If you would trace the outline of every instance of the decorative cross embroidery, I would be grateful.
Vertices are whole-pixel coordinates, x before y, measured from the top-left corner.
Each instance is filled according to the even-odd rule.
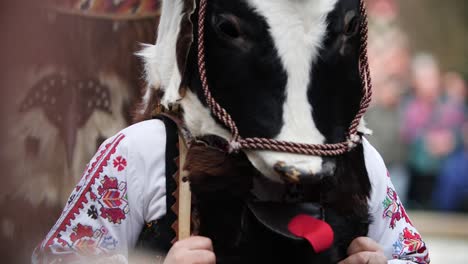
[[[116,167],[119,172],[123,170],[124,170],[127,165],[127,163],[126,159],[121,156],[119,156],[113,160],[113,165],[115,169]]]
[[[95,206],[93,205],[91,205],[87,212],[88,216],[93,219],[96,220],[98,217],[98,212]]]

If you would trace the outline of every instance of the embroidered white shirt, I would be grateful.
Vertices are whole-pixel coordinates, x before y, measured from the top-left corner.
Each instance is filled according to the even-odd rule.
[[[88,165],[81,180],[73,191],[59,219],[33,254],[33,263],[41,263],[78,262],[89,256],[112,257],[112,263],[125,263],[129,252],[135,245],[144,224],[161,218],[166,214],[165,163],[166,135],[164,124],[158,120],[149,120],[130,126],[103,143]],[[373,221],[369,229],[368,236],[379,243],[384,249],[390,264],[411,263],[424,264],[429,263],[428,249],[410,220],[394,189],[384,163],[378,152],[364,139],[364,156],[372,188],[369,206]]]

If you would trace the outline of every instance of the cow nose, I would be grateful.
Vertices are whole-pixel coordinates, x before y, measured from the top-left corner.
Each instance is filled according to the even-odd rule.
[[[279,161],[281,162],[277,162],[274,166],[274,169],[282,178],[285,182],[295,184],[303,183],[312,184],[319,182],[322,178],[318,175],[315,175],[310,171],[303,170],[291,165],[287,165],[285,162]]]

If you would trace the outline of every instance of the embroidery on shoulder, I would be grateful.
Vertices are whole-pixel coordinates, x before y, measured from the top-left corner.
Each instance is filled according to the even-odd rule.
[[[100,216],[106,219],[110,222],[116,224],[120,224],[122,220],[126,219],[126,214],[128,214],[129,210],[128,202],[126,193],[127,191],[127,184],[124,180],[119,182],[117,178],[105,176],[103,180],[101,180],[101,185],[98,189],[99,198],[98,201],[101,206],[100,211]]]
[[[397,194],[395,190],[390,187],[387,187],[387,194],[382,204],[384,209],[384,211],[382,216],[385,220],[385,218],[389,218],[390,220],[390,228],[394,229],[396,227],[396,223],[401,220],[404,219],[408,224],[412,225],[411,221],[399,199]]]
[[[43,247],[50,247],[53,245],[71,246],[67,238],[72,235],[67,233],[67,229],[70,228],[72,221],[76,219],[79,214],[86,214],[95,220],[96,211],[97,207],[85,207],[92,201],[96,201],[98,197],[96,193],[96,186],[100,186],[102,192],[97,193],[102,197],[104,202],[100,204],[104,210],[101,210],[101,216],[108,218],[112,213],[106,209],[118,208],[124,211],[124,214],[128,213],[126,193],[126,183],[122,182],[115,186],[108,182],[100,180],[103,174],[104,169],[109,166],[111,158],[116,152],[121,141],[125,138],[125,134],[118,134],[112,141],[101,148],[96,156],[90,164],[77,187],[73,193],[61,216],[44,241]],[[110,219],[118,223],[126,217],[121,215],[114,217],[113,215]]]
[[[393,258],[396,259],[407,260],[415,262],[419,264],[426,264],[430,263],[430,259],[426,245],[422,240],[421,236],[415,231],[411,231],[407,226],[399,236],[397,241],[393,245]]]

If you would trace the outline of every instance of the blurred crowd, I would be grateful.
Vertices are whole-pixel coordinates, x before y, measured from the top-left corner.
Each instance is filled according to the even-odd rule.
[[[374,100],[366,119],[374,133],[369,139],[383,156],[395,186],[401,198],[409,208],[426,210],[431,209],[468,212],[468,126],[467,103],[467,82],[460,73],[443,69],[434,55],[412,49],[407,35],[399,27],[395,21],[398,13],[396,3],[390,0],[376,0],[369,3],[371,19],[371,38],[369,49],[374,87]]]

